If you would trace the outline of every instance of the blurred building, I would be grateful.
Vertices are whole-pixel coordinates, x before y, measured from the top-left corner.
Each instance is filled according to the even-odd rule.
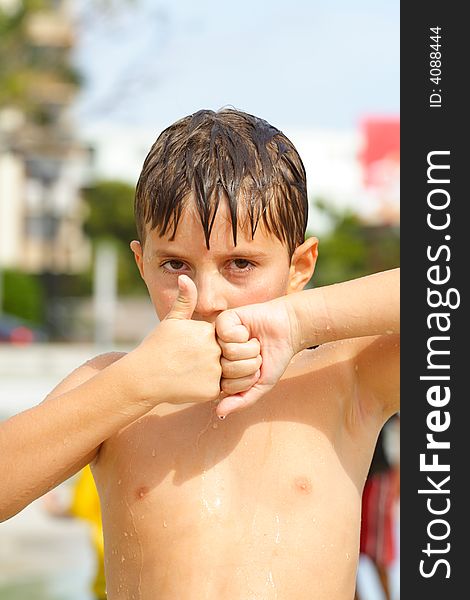
[[[362,169],[363,183],[371,210],[368,216],[370,221],[375,224],[395,226],[399,224],[400,214],[400,122],[398,117],[367,116],[361,121],[362,138],[363,142],[361,151],[359,156]]]
[[[68,15],[67,2],[50,0],[48,9],[26,12],[18,28],[16,48],[22,55],[18,63],[23,70],[24,94],[18,101],[3,98],[0,107],[0,268],[20,269],[28,272],[72,273],[83,269],[88,263],[90,254],[89,245],[82,232],[83,212],[80,194],[89,158],[89,151],[76,137],[69,115],[69,109],[78,89],[77,81],[67,69],[70,52],[74,44],[74,31]],[[13,17],[23,6],[22,1],[0,0],[0,10]]]

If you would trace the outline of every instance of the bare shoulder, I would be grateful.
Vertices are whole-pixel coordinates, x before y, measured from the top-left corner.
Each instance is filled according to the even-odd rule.
[[[98,355],[90,359],[75,369],[60,382],[48,395],[46,400],[56,397],[73,389],[90,379],[99,372],[127,355],[125,352],[110,352]]]

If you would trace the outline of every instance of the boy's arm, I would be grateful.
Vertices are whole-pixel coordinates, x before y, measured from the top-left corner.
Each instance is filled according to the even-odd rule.
[[[162,402],[202,402],[215,399],[219,396],[220,366],[220,348],[216,341],[213,324],[190,320],[196,301],[194,296],[196,289],[183,280],[179,296],[169,314],[137,348],[126,355],[107,355],[93,359],[68,376],[41,404],[0,423],[0,520],[5,520],[76,472],[94,458],[101,443],[119,430],[137,419]]]
[[[0,466],[0,521],[11,517],[36,498],[42,495],[75,473],[95,458],[100,444],[112,430],[109,416],[126,396],[129,387],[120,386],[120,399],[112,393],[113,386],[123,383],[119,381],[123,373],[122,369],[104,370],[120,358],[120,354],[98,356],[78,368],[66,377],[39,405],[16,415],[0,424],[0,451],[2,458]]]
[[[319,344],[344,339],[385,334],[399,333],[399,268],[341,283],[296,293],[286,297],[294,312],[294,343],[297,351]]]
[[[382,357],[388,352],[392,358],[395,353],[396,338],[392,334],[399,333],[399,268],[350,281],[295,293],[262,304],[246,306],[224,312],[217,318],[216,329],[224,358],[230,351],[230,360],[236,363],[236,346],[250,338],[258,338],[261,348],[262,364],[259,380],[247,391],[229,396],[220,402],[216,412],[222,417],[238,409],[253,403],[276,384],[295,353],[312,346],[343,339],[371,336],[384,336],[382,346]],[[387,370],[388,360],[377,361],[376,368],[372,366],[370,340],[365,340],[357,354],[358,368],[364,386],[370,385],[376,394],[380,394],[379,385],[385,374],[377,368],[380,364]],[[394,338],[387,342],[386,337]]]

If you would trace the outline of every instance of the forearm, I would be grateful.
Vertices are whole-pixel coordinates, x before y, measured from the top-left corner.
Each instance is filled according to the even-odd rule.
[[[399,333],[399,268],[342,283],[304,291],[287,297],[294,311],[297,325],[296,339],[299,350],[315,345],[343,339],[384,334]]]
[[[0,424],[0,521],[8,518],[73,474],[92,459],[101,443],[121,428],[132,422],[147,412],[151,406],[134,398],[132,377],[125,358],[110,365],[73,389],[49,398],[37,406],[21,413]]]

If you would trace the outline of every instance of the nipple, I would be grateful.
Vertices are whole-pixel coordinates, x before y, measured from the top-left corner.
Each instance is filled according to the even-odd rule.
[[[143,498],[148,494],[150,490],[149,487],[145,486],[140,486],[136,491],[136,496],[138,499],[142,499]]]
[[[312,490],[312,485],[310,479],[306,477],[300,476],[302,477],[297,477],[294,481],[294,486],[296,490],[297,491],[302,494],[309,495]]]

